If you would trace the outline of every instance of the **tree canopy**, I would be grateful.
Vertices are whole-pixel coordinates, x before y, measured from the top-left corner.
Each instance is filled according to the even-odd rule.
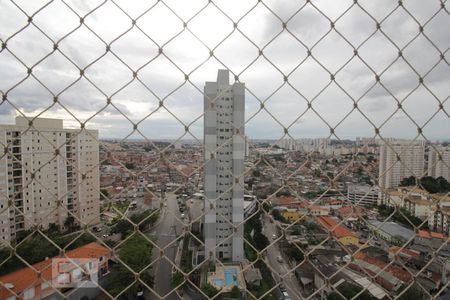
[[[450,184],[446,179],[442,177],[434,178],[430,176],[426,176],[421,178],[420,179],[413,176],[412,176],[405,178],[400,182],[400,186],[416,186],[416,184],[430,193],[446,193],[450,191]],[[417,183],[416,181],[417,178]]]
[[[141,234],[135,233],[125,241],[118,252],[118,256],[125,265],[120,262],[116,264],[111,268],[111,273],[105,278],[104,288],[110,293],[115,296],[127,288],[130,284],[135,283],[119,298],[129,299],[133,299],[136,294],[141,288],[142,283],[135,281],[135,278],[133,274],[126,266],[128,266],[131,270],[140,274],[140,279],[146,284],[151,287],[153,284],[153,278],[149,273],[151,267],[149,267],[151,262],[152,244],[143,236]]]

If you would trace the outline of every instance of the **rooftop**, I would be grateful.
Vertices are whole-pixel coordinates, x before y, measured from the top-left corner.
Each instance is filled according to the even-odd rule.
[[[327,230],[332,232],[338,238],[350,236],[356,237],[355,233],[354,233],[346,228],[342,225],[338,224],[337,220],[334,219],[330,217],[322,216],[320,216],[316,218]]]
[[[380,230],[383,231],[388,234],[392,237],[398,236],[404,238],[402,239],[408,240],[413,236],[415,235],[414,231],[411,230],[394,222],[388,222],[384,223],[377,220],[368,220],[369,223],[374,227],[379,228],[376,230]]]
[[[0,298],[5,299],[8,297],[13,296],[12,291],[16,294],[20,294],[25,290],[36,285],[38,283],[44,280],[47,281],[52,281],[52,259],[48,259],[32,265],[32,267],[26,267],[0,277]],[[98,258],[103,256],[107,256],[109,252],[108,249],[96,243],[93,242],[67,252],[63,255],[54,257],[52,258],[80,258],[84,259],[93,258]],[[5,284],[11,284],[11,289],[9,290],[5,288]],[[37,277],[37,272],[41,272],[41,279]]]

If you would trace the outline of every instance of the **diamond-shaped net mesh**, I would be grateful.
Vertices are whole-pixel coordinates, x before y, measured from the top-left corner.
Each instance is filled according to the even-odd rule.
[[[25,1],[0,1],[0,121],[7,125],[0,126],[0,143],[4,150],[0,158],[0,299],[411,299],[447,299],[450,270],[449,220],[450,216],[449,81],[450,17],[447,1],[268,1],[118,1]]]

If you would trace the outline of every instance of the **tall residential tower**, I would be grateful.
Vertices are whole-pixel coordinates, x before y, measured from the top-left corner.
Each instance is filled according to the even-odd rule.
[[[76,221],[80,221],[85,224],[92,225],[99,222],[99,152],[98,131],[84,129],[80,130],[63,128],[63,120],[38,118],[33,120],[17,116],[15,125],[0,125],[0,143],[8,152],[0,158],[0,240],[10,240],[16,237],[17,232],[33,228],[35,224],[44,229],[48,228],[51,223],[64,228],[69,211]]]
[[[443,147],[445,146],[430,146],[428,154],[428,175],[435,178],[442,177],[449,181],[450,179],[450,148],[449,146]]]
[[[203,229],[205,240],[205,255],[225,261],[239,262],[244,258],[243,243],[243,211],[245,138],[244,126],[245,116],[245,106],[244,83],[229,84],[229,70],[219,70],[217,82],[206,82],[204,89],[204,112],[205,174],[204,173],[205,208],[204,225]]]
[[[379,171],[379,186],[384,189],[398,187],[402,179],[412,176],[421,177],[424,175],[425,159],[425,143],[422,141],[394,141],[384,145],[380,148]]]

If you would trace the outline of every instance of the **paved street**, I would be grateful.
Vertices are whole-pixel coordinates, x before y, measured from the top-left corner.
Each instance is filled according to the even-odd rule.
[[[176,237],[182,232],[182,225],[174,216],[180,217],[177,204],[176,197],[173,193],[166,193],[166,200],[167,206],[164,208],[157,226],[149,233],[150,237],[157,239],[158,246],[162,248],[170,244],[164,251],[165,259],[159,259],[153,266],[155,282],[154,290],[162,297],[159,298],[155,295],[146,295],[146,299],[169,299],[169,300],[180,299],[176,294],[170,284],[171,278],[172,264],[167,259],[173,262],[175,257],[176,250],[178,246],[178,241],[175,241]],[[155,247],[153,251],[153,259],[159,256],[159,250]]]
[[[276,282],[280,282],[281,279],[291,299],[302,299],[300,287],[293,271],[283,278],[281,277],[288,273],[291,268],[283,257],[283,263],[278,262],[277,259],[278,256],[282,256],[279,249],[278,244],[276,244],[268,248],[266,261],[275,272],[273,272],[274,277]],[[270,242],[273,242],[272,235],[275,234],[278,236],[275,223],[270,223],[268,215],[263,218],[263,233],[266,235]]]

